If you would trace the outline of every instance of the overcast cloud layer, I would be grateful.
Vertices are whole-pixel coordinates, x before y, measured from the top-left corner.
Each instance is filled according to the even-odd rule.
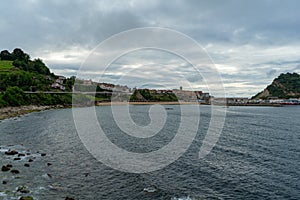
[[[300,72],[300,22],[299,1],[264,0],[260,1],[232,1],[212,0],[208,1],[186,0],[161,1],[155,0],[148,1],[136,0],[119,1],[59,0],[48,1],[36,0],[16,1],[2,1],[0,5],[0,48],[11,50],[18,46],[34,57],[41,57],[52,71],[65,76],[76,75],[76,71],[92,49],[101,42],[114,34],[134,28],[148,27],[149,26],[170,28],[183,33],[194,39],[207,50],[222,76],[227,96],[251,96],[260,91],[282,72]],[[111,67],[116,71],[109,71],[105,77],[105,81],[113,82],[124,74],[128,68],[138,67],[148,69],[150,64],[164,68],[183,72],[196,89],[203,89],[201,77],[193,76],[182,62],[175,62],[169,55],[164,57],[161,53],[140,53],[130,54],[128,58],[123,57]],[[135,76],[129,76],[126,83],[131,87],[136,86],[136,80],[143,80],[144,74],[140,73]],[[178,88],[180,84],[173,78],[169,82],[156,80],[152,81],[172,88]],[[149,71],[148,77],[154,76],[159,71],[160,75],[168,75],[168,70],[155,70],[152,75]],[[153,83],[147,84],[154,87]]]

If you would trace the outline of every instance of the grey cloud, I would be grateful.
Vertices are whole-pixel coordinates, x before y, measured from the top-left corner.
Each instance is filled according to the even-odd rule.
[[[225,1],[219,0],[202,1],[196,0],[182,0],[166,1],[160,0],[146,1],[132,0],[128,1],[66,0],[62,1],[56,0],[46,1],[37,0],[24,2],[16,1],[2,1],[0,7],[0,48],[11,50],[16,47],[20,47],[30,54],[40,56],[42,51],[57,52],[74,47],[78,49],[91,50],[100,42],[114,34],[133,28],[148,26],[159,26],[173,29],[183,32],[205,46],[209,44],[213,46],[207,49],[215,62],[236,68],[232,71],[220,70],[225,83],[253,83],[260,87],[265,83],[269,83],[279,73],[290,71],[300,72],[300,62],[296,55],[288,55],[277,58],[276,54],[282,54],[278,50],[275,55],[264,58],[258,58],[248,53],[246,46],[250,46],[262,52],[273,47],[285,46],[293,50],[300,47],[300,14],[299,10],[300,2],[295,0],[284,1],[276,0],[271,1],[265,0],[244,1],[232,0]],[[172,81],[176,83],[176,78],[171,79],[168,75],[170,70],[186,76],[189,81],[193,83],[202,82],[193,74],[195,70],[182,59],[164,53],[153,55],[142,52],[116,61],[109,68],[109,72],[115,72],[126,73],[126,65],[142,63],[144,71],[151,69],[160,69],[159,77],[168,77],[168,79],[160,81],[165,85],[170,86]],[[66,75],[73,74],[79,67],[80,61],[68,64],[46,58],[44,62],[49,63],[50,68]],[[138,76],[131,76],[126,80],[132,85],[143,82],[145,78],[141,72]],[[241,88],[227,87],[228,91],[241,95]],[[192,49],[188,49],[184,44],[174,43],[174,47],[186,48],[190,53],[194,53]],[[66,53],[62,58],[72,60],[77,54]],[[114,81],[122,75],[117,74],[112,76],[106,76],[107,80]],[[238,49],[237,53],[232,55],[231,49]],[[257,92],[250,89],[246,94]],[[234,56],[243,56],[238,59]],[[217,47],[222,45],[222,49]]]
[[[268,77],[272,76],[272,78],[277,71],[278,70],[273,69],[269,71],[268,70],[267,75]]]

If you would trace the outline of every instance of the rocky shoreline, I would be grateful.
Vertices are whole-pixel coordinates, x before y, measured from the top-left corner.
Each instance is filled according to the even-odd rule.
[[[3,199],[32,200],[38,199],[34,196],[38,193],[34,187],[26,182],[20,183],[20,179],[26,180],[30,180],[31,178],[27,171],[36,171],[35,175],[48,180],[49,185],[40,186],[40,188],[55,190],[58,188],[53,187],[52,183],[50,180],[54,177],[48,171],[52,165],[55,165],[55,163],[50,163],[47,158],[48,154],[44,152],[35,152],[21,145],[0,145],[0,154],[1,158],[0,173],[0,186],[0,199],[2,199],[1,197],[7,197]],[[44,171],[40,171],[35,168],[39,165],[44,165]],[[76,200],[68,196],[63,199],[68,200]]]
[[[45,110],[61,108],[66,108],[69,106],[59,105],[44,106],[32,105],[27,105],[29,106],[10,107],[8,107],[0,108],[0,120],[11,118],[26,114],[33,112],[41,111]]]

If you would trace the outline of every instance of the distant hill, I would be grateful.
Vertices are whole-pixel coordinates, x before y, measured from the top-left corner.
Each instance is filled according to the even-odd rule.
[[[299,98],[300,96],[300,75],[296,73],[287,73],[285,74],[281,74],[280,76],[273,80],[273,82],[269,85],[261,92],[251,98],[254,99],[266,99],[270,97],[275,97],[288,99],[286,98]]]
[[[162,93],[158,92],[155,90],[152,91],[148,89],[136,89],[130,98],[130,101],[167,101],[169,102],[174,101],[178,101],[178,99],[176,95],[172,92],[171,91]]]

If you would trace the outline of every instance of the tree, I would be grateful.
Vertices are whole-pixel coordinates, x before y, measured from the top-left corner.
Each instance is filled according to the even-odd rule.
[[[27,62],[26,63],[30,60],[30,56],[27,54],[23,52],[24,51],[19,48],[15,48],[12,53],[13,60],[18,60],[16,59],[23,61]]]
[[[24,61],[19,59],[15,59],[17,60],[14,60],[12,64],[14,64],[12,65],[22,70],[27,71],[28,69],[28,65],[27,67],[28,64]]]
[[[8,50],[4,50],[2,51],[1,51],[0,55],[0,59],[3,60],[8,60],[12,61],[13,59],[13,58],[9,51]]]
[[[48,67],[44,64],[42,60],[38,58],[39,59],[35,59],[29,63],[28,69],[29,71],[33,71],[38,73],[40,74],[49,75],[50,73],[50,71]]]
[[[2,99],[7,102],[8,105],[12,106],[16,106],[25,105],[26,103],[25,99],[24,98],[24,94],[22,90],[18,87],[17,86],[11,87],[11,86],[7,88],[7,89],[4,93]]]

